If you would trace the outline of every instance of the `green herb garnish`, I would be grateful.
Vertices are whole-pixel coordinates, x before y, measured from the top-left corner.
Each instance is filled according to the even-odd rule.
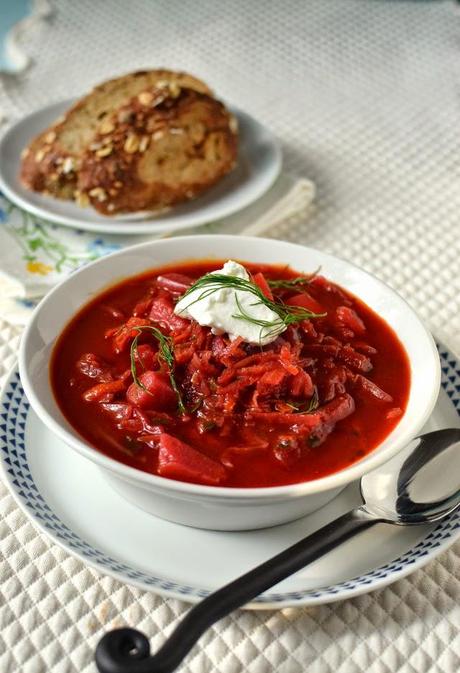
[[[185,413],[186,409],[176,382],[174,372],[174,353],[172,340],[155,327],[146,325],[148,326],[137,326],[131,329],[138,331],[131,344],[130,350],[131,368],[131,372],[134,383],[151,395],[152,394],[142,383],[139,379],[137,372],[136,355],[144,370],[145,370],[142,360],[138,355],[138,341],[143,331],[149,331],[159,343],[158,359],[164,362],[168,370],[171,385],[176,394],[178,402],[178,408],[180,413]]]
[[[203,399],[199,399],[193,406],[188,408],[188,413],[192,414],[196,412],[200,409],[203,404]]]
[[[314,392],[311,398],[308,403],[298,404],[290,402],[285,403],[293,409],[293,413],[303,414],[307,414],[312,413],[318,408],[319,404],[319,400],[318,393],[315,386]]]
[[[255,318],[246,312],[241,305],[237,295],[235,294],[235,302],[240,312],[239,314],[233,314],[232,317],[252,323],[261,327],[260,334],[260,339],[263,337],[262,333],[263,329],[267,329],[266,337],[275,334],[284,332],[285,323],[279,318],[273,321],[264,320]],[[255,302],[255,305],[260,302]]]
[[[315,271],[307,276],[302,276],[291,279],[285,279],[273,280],[267,279],[268,284],[271,288],[276,289],[297,289],[295,288],[308,285],[312,280],[320,272],[320,266]]]
[[[308,408],[302,413],[311,413],[317,409],[319,405],[319,398],[317,390],[315,386],[314,391],[314,392],[309,402]]]
[[[326,313],[319,314],[298,306],[290,306],[281,301],[270,300],[255,283],[242,278],[221,274],[209,273],[200,278],[182,295],[181,300],[198,290],[202,290],[196,299],[182,309],[179,313],[184,311],[197,302],[208,297],[219,290],[227,288],[249,292],[257,299],[252,306],[262,304],[271,309],[279,317],[275,320],[271,321],[254,318],[243,309],[235,292],[235,301],[240,312],[231,317],[252,323],[261,327],[261,338],[263,329],[269,329],[268,335],[280,333],[290,324],[313,318],[325,317]]]
[[[213,421],[205,421],[207,422],[203,422],[202,426],[203,432],[208,432],[216,428],[217,427],[217,423]]]

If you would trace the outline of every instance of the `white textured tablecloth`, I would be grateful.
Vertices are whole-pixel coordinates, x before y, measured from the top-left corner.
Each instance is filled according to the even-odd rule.
[[[408,299],[434,331],[460,352],[460,9],[450,2],[413,2],[370,0],[175,2],[105,2],[98,0],[55,2],[53,17],[28,29],[24,46],[34,63],[21,78],[0,80],[0,109],[11,120],[52,101],[79,94],[98,81],[123,71],[161,65],[190,70],[208,81],[221,96],[251,113],[280,135],[287,169],[312,178],[319,188],[316,214],[304,224],[273,230],[270,235],[312,245],[342,255],[380,276]],[[281,673],[456,673],[460,668],[460,617],[459,544],[423,569],[383,590],[341,603],[309,609],[235,613],[206,633],[182,669],[188,673],[220,672]],[[144,630],[156,648],[187,608],[182,602],[164,599],[101,576],[51,543],[29,523],[0,483],[0,670],[10,673],[94,673],[93,650],[101,634],[109,625],[127,623]],[[18,339],[18,332],[4,323],[0,324],[0,355],[3,371],[13,361]]]

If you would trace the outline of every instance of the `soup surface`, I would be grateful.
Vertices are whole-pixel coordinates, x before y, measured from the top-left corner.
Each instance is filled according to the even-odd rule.
[[[65,417],[88,442],[103,453],[134,468],[176,480],[230,487],[267,487],[311,480],[339,471],[368,454],[395,426],[405,411],[410,385],[410,371],[407,355],[393,330],[363,302],[317,273],[307,276],[285,267],[244,263],[253,286],[282,317],[284,331],[266,345],[228,336],[174,312],[175,304],[198,278],[221,267],[223,262],[212,260],[163,267],[126,280],[106,290],[79,311],[56,341],[50,372],[54,394]]]

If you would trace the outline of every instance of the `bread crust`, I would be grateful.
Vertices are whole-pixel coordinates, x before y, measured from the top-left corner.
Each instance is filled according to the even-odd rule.
[[[162,210],[176,204],[197,197],[228,173],[236,163],[238,147],[236,121],[223,104],[207,94],[189,88],[172,86],[145,90],[121,107],[106,120],[105,128],[95,136],[82,158],[77,187],[79,201],[87,202],[104,215],[149,210]]]
[[[87,95],[75,103],[64,116],[36,137],[23,152],[20,173],[21,182],[31,190],[51,195],[57,198],[72,199],[77,188],[78,173],[81,166],[81,156],[104,120],[117,108],[146,89],[171,83],[187,87],[212,96],[212,92],[205,83],[190,74],[161,69],[146,71],[140,71],[109,80],[97,86]]]

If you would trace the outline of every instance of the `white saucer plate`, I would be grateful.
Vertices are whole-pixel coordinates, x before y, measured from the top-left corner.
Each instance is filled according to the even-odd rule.
[[[14,368],[7,381],[0,400],[0,460],[5,478],[16,501],[33,522],[55,542],[101,572],[155,593],[194,602],[317,529],[357,504],[359,500],[357,485],[353,484],[324,508],[295,522],[263,530],[242,532],[217,532],[189,528],[155,518],[125,501],[106,482],[97,466],[70,449],[45,428],[30,408],[20,382],[18,371]],[[381,524],[354,538],[276,586],[247,607],[267,609],[312,605],[340,600],[381,588],[403,577],[425,564],[460,538],[460,510],[440,523],[406,528]],[[447,427],[460,427],[460,361],[442,344],[439,348],[442,370],[442,387],[436,407],[424,431]]]
[[[143,212],[115,218],[104,217],[91,208],[81,208],[73,202],[56,199],[27,190],[19,180],[20,156],[22,151],[35,136],[52,123],[69,108],[73,101],[67,100],[41,109],[30,114],[11,127],[0,142],[0,188],[9,199],[28,212],[52,222],[89,231],[111,234],[135,234],[158,233],[183,229],[215,221],[241,210],[261,197],[272,185],[280,173],[282,161],[280,148],[276,139],[270,131],[245,112],[231,107],[239,123],[240,147],[237,167],[204,195],[194,200],[157,215]]]

